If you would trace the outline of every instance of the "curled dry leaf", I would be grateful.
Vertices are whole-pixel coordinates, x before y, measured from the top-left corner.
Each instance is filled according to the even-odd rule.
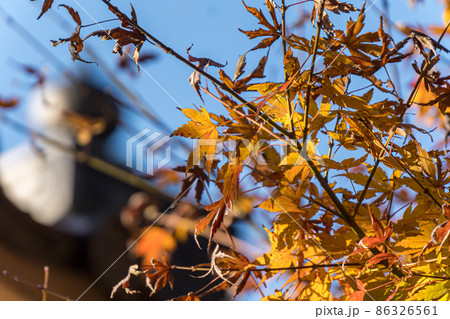
[[[115,7],[109,4],[109,9],[118,17],[121,22],[122,27],[117,27],[112,29],[106,30],[99,30],[91,33],[82,40],[85,40],[92,36],[96,36],[101,38],[101,41],[108,40],[115,40],[115,45],[112,52],[115,53],[119,53],[122,57],[123,51],[123,47],[130,44],[134,45],[135,47],[132,57],[136,64],[139,73],[141,76],[139,61],[140,50],[142,49],[144,42],[148,39],[145,35],[134,26],[137,25],[137,17],[133,6],[131,6],[132,23],[128,22],[127,17],[122,13]],[[134,23],[135,25],[131,24]]]
[[[116,43],[112,52],[115,53],[123,54],[123,47],[129,44],[133,44],[133,45],[142,47],[141,43],[145,42],[145,36],[141,33],[134,30],[129,30],[119,27],[107,30],[99,30],[91,33],[82,40],[85,40],[93,36],[101,37],[101,41],[108,40],[115,40]]]
[[[197,62],[197,68],[201,70],[206,70],[208,66],[212,66],[221,68],[226,66],[226,64],[222,64],[208,58],[203,58],[205,57],[200,58],[194,57],[190,55],[190,51],[192,47],[192,44],[187,50],[189,62]],[[200,93],[200,88],[199,84],[201,83],[200,78],[200,72],[196,70],[194,70],[194,71],[190,76],[188,79],[190,84],[195,90],[199,96],[202,101],[203,103],[204,101]]]
[[[77,12],[72,8],[66,5],[61,5],[67,9],[69,13],[77,24],[76,28],[72,35],[68,38],[61,38],[57,41],[51,39],[52,46],[58,46],[59,44],[63,44],[67,42],[69,43],[69,51],[71,55],[73,61],[77,60],[86,63],[94,63],[96,62],[87,61],[81,58],[79,54],[82,50],[84,46],[83,41],[80,36],[81,26],[81,20]]]
[[[44,13],[48,11],[51,8],[54,1],[55,0],[45,0],[42,7],[41,12],[37,19],[40,19]]]
[[[67,9],[72,18],[75,22],[77,25],[81,25],[82,23],[79,15],[77,11],[75,11],[72,7],[62,4],[63,5],[59,5],[58,8],[62,6],[63,7]]]
[[[324,6],[322,17],[317,18],[319,24],[322,24],[323,29],[328,33],[332,31],[334,27],[330,20],[326,10],[330,11],[336,14],[340,14],[341,11],[347,13],[351,11],[356,11],[357,8],[350,4],[345,3],[337,0],[314,0],[314,6],[311,15],[311,21],[314,27],[316,18],[320,13],[322,6]]]
[[[410,36],[413,40],[415,47],[419,49],[421,53],[421,54],[425,56],[425,58],[428,58],[424,50],[425,49],[431,50],[436,57],[437,53],[436,50],[439,49],[445,51],[446,53],[450,53],[450,51],[439,43],[433,39],[429,36],[421,32],[415,30],[411,30],[409,34],[410,34]]]
[[[242,292],[249,278],[251,273],[248,269],[254,266],[245,256],[232,249],[220,249],[219,245],[217,245],[211,257],[210,271],[201,277],[205,277],[211,273],[214,273],[219,276],[223,281],[202,294],[202,296],[224,290],[230,287],[237,287],[232,298],[233,299],[241,292]],[[254,274],[258,277],[260,275]]]
[[[113,288],[110,297],[112,299],[119,288],[123,288],[127,294],[135,294],[140,293],[140,291],[128,289],[130,284],[129,282],[132,275],[135,276],[139,276],[146,273],[148,271],[146,270],[143,271],[139,270],[139,266],[136,264],[131,266],[130,265],[129,270],[127,276],[123,279],[115,286]]]
[[[243,54],[245,55],[240,56],[236,67],[236,71],[235,72],[233,81],[235,81],[244,73],[244,69],[246,65],[246,55],[247,53]]]

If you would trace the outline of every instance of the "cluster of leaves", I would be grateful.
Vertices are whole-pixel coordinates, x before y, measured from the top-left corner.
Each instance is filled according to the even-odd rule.
[[[249,176],[260,187],[258,208],[274,214],[272,226],[264,229],[270,242],[270,250],[252,261],[245,257],[245,253],[216,246],[210,265],[197,265],[190,270],[206,269],[216,275],[217,285],[201,293],[192,293],[179,300],[196,300],[207,293],[234,288],[235,295],[248,288],[250,278],[258,290],[268,279],[280,282],[277,292],[263,300],[450,300],[449,294],[448,205],[449,161],[442,150],[425,149],[421,144],[429,132],[406,121],[404,115],[413,106],[417,92],[424,89],[434,96],[423,105],[438,105],[441,116],[446,112],[450,90],[448,79],[435,70],[440,58],[435,52],[440,46],[420,46],[420,52],[424,55],[421,67],[415,62],[411,66],[419,75],[416,85],[408,97],[401,97],[387,67],[400,63],[409,64],[411,53],[407,48],[409,37],[397,42],[386,32],[382,18],[377,30],[367,31],[365,4],[360,8],[338,0],[314,0],[311,20],[317,29],[317,37],[307,38],[285,32],[285,1],[279,6],[267,0],[263,9],[243,5],[262,27],[252,31],[241,31],[250,39],[258,39],[259,43],[240,57],[233,76],[227,75],[223,65],[208,58],[197,58],[190,55],[185,60],[171,50],[163,49],[194,69],[189,81],[199,95],[203,92],[223,105],[226,114],[213,114],[207,106],[180,110],[190,120],[172,134],[198,140],[198,146],[189,156],[186,167],[176,169],[185,173],[180,198],[196,183],[196,199],[200,204],[204,190],[212,183],[221,195],[203,208],[208,212],[197,224],[194,231],[196,237],[209,229],[209,250],[226,214],[232,216],[241,202],[252,198],[244,190],[243,179]],[[81,41],[79,34],[81,22],[77,14],[66,6],[78,27],[73,35],[56,43],[69,42],[72,55],[76,60],[86,38],[96,36],[117,41],[114,52],[122,52],[122,46],[132,43],[135,47],[134,59],[149,35],[140,28],[133,8],[130,18],[108,2],[104,1],[121,23],[123,27],[93,32]],[[266,50],[280,41],[285,48],[282,61],[285,81],[256,82],[264,77],[268,54],[263,57],[255,69],[245,75],[246,57],[251,51]],[[130,268],[130,273],[118,286],[128,289],[130,275],[143,275],[153,292],[172,282],[171,271],[178,268],[164,260],[152,262],[151,269]],[[332,24],[327,12],[358,17],[355,21],[350,18],[342,31]],[[209,65],[219,67],[219,80],[206,72]],[[271,138],[287,146],[284,152],[268,142]],[[258,96],[250,102],[239,94],[249,92]],[[201,77],[213,83],[213,88],[201,85]],[[318,147],[329,150],[326,155],[317,155]],[[331,286],[340,287],[338,296],[331,293]],[[45,1],[43,11],[48,10],[53,1]],[[217,162],[214,156],[219,152],[224,160]]]
[[[109,9],[114,13],[121,23],[121,27],[117,27],[112,29],[102,29],[91,33],[82,39],[80,33],[82,28],[88,26],[83,26],[78,12],[68,5],[62,4],[57,7],[62,7],[66,8],[73,20],[77,25],[72,35],[67,38],[61,38],[57,41],[51,40],[53,46],[57,46],[60,44],[69,43],[69,50],[73,61],[77,60],[86,63],[96,63],[82,59],[80,54],[84,46],[84,41],[93,36],[100,37],[102,41],[105,40],[115,40],[115,45],[112,52],[114,53],[118,53],[122,56],[124,47],[131,44],[135,46],[132,57],[135,61],[139,73],[140,75],[140,52],[144,44],[147,39],[145,35],[133,26],[138,23],[137,16],[133,6],[131,4],[131,22],[124,18],[124,14],[116,10],[114,6],[109,6]],[[45,0],[40,14],[38,19],[52,7],[54,0]],[[153,57],[151,56],[146,56],[146,59]]]

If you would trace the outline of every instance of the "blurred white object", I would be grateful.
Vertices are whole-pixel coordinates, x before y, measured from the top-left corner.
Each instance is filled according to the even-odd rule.
[[[0,159],[0,180],[5,194],[11,202],[21,210],[31,215],[34,220],[46,226],[51,226],[57,223],[69,212],[73,202],[75,170],[75,160],[73,155],[48,142],[39,136],[35,136],[33,142],[24,143],[2,153]],[[67,88],[52,86],[47,86],[34,92],[30,100],[28,125],[32,130],[42,134],[57,142],[67,146],[73,148],[73,135],[69,127],[64,124],[63,117],[64,112],[69,110],[72,92]]]

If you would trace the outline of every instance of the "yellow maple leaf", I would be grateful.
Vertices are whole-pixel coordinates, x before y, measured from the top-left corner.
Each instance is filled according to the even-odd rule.
[[[205,155],[206,160],[206,165],[208,173],[210,172],[213,161],[219,134],[217,130],[217,125],[212,122],[210,115],[203,106],[200,110],[190,109],[183,109],[181,110],[191,121],[183,125],[172,133],[171,136],[181,136],[193,139],[199,139],[197,147],[194,150],[189,156],[187,165],[186,172],[195,165],[196,166]]]

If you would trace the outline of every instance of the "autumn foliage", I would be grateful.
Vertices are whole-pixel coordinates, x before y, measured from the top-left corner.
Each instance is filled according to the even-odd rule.
[[[185,108],[181,110],[187,122],[171,134],[199,141],[184,166],[160,175],[182,185],[176,202],[186,199],[189,192],[195,193],[195,203],[206,212],[186,231],[197,237],[205,234],[210,244],[202,249],[210,253],[211,263],[189,267],[171,264],[169,254],[164,254],[165,245],[151,245],[151,255],[145,253],[145,242],[138,245],[147,262],[130,267],[130,274],[115,287],[113,293],[121,287],[133,294],[129,276],[144,276],[152,294],[166,286],[178,285],[171,272],[184,271],[188,275],[212,274],[216,279],[205,289],[182,296],[176,300],[198,300],[210,293],[225,290],[233,297],[269,284],[277,289],[273,295],[262,296],[262,300],[450,300],[449,261],[450,208],[448,158],[443,148],[431,149],[430,132],[404,115],[416,108],[420,119],[430,115],[429,108],[436,109],[433,119],[441,125],[448,109],[450,92],[449,78],[440,73],[441,41],[448,29],[441,26],[413,34],[404,26],[404,38],[395,38],[386,32],[386,19],[380,18],[377,28],[371,29],[366,26],[367,15],[378,15],[375,11],[368,11],[365,1],[356,1],[352,4],[336,0],[292,1],[266,1],[263,7],[252,7],[251,0],[242,3],[255,23],[255,29],[242,31],[249,39],[249,50],[242,55],[234,67],[209,58],[193,56],[195,47],[181,53],[176,52],[138,24],[144,15],[127,6],[116,7],[112,2],[101,0],[119,25],[109,30],[95,30],[82,37],[84,28],[77,12],[66,4],[62,4],[75,22],[75,31],[70,37],[52,41],[53,45],[68,45],[72,59],[87,62],[81,57],[84,41],[111,40],[115,42],[113,53],[124,54],[124,45],[133,47],[132,56],[139,70],[139,54],[143,46],[154,46],[193,69],[189,82],[201,98],[196,108]],[[258,229],[264,232],[270,246],[266,252],[252,259],[229,243],[229,247],[216,243],[217,234],[226,230],[233,220],[250,220],[254,214],[268,214],[273,222]],[[302,6],[310,11],[310,21],[315,28],[312,35],[286,29],[286,13]],[[397,64],[412,69],[417,73],[410,91],[400,95],[398,84],[390,75]],[[267,62],[276,57],[269,49],[282,45],[283,55],[277,63],[284,71],[284,80],[265,78]],[[247,68],[247,59],[258,51],[265,51],[252,71]],[[219,102],[223,108],[223,113],[214,114],[207,105]],[[44,0],[40,17],[51,8],[54,1]],[[1,106],[11,106],[15,102],[1,99]],[[209,197],[209,188],[221,195]]]

